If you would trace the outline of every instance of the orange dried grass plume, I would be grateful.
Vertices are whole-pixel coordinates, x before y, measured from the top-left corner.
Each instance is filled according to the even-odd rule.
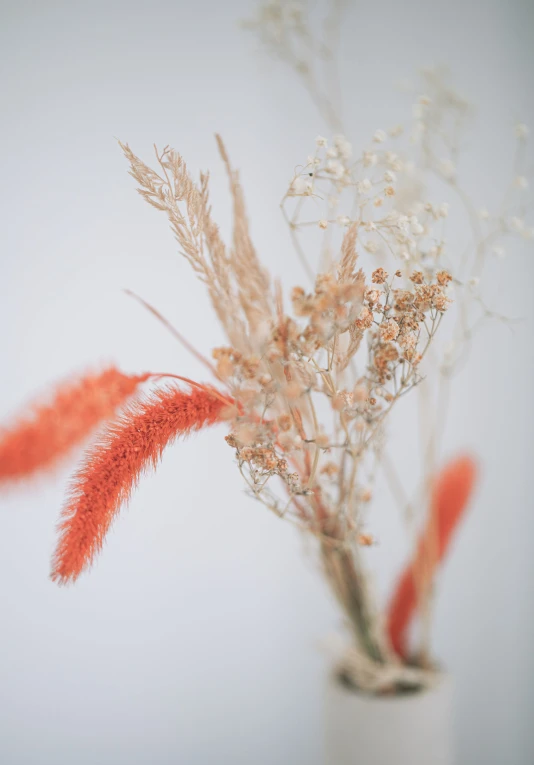
[[[79,379],[65,382],[58,387],[49,401],[34,405],[11,427],[0,429],[0,485],[20,480],[55,466],[89,435],[101,422],[113,416],[118,408],[135,392],[141,383],[148,379],[149,375],[129,376],[122,373],[113,366],[97,374],[88,374]]]
[[[392,646],[399,656],[406,657],[407,630],[416,611],[421,594],[427,593],[436,569],[446,552],[454,531],[467,506],[476,478],[476,464],[470,456],[460,456],[449,463],[437,476],[432,489],[430,511],[426,526],[419,540],[415,557],[399,579],[388,610],[388,631]],[[428,551],[435,546],[435,555],[431,558]]]
[[[219,421],[222,409],[231,402],[216,390],[207,386],[199,386],[186,393],[174,387],[156,391],[144,400],[136,401],[114,421],[109,424],[98,441],[90,450],[83,465],[74,478],[69,499],[63,511],[60,527],[61,536],[53,559],[52,579],[61,583],[75,581],[84,569],[89,566],[102,546],[105,535],[123,503],[127,502],[142,473],[150,467],[156,467],[165,447],[177,437]]]

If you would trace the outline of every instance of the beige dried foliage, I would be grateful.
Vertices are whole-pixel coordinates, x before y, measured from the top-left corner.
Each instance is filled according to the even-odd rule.
[[[205,286],[229,344],[213,350],[216,374],[235,403],[223,411],[231,432],[226,438],[250,494],[274,513],[318,538],[324,571],[351,627],[354,643],[349,675],[358,686],[373,690],[426,682],[424,672],[405,666],[392,654],[361,558],[361,546],[372,547],[376,538],[366,530],[376,474],[382,466],[405,514],[411,505],[399,488],[403,484],[385,455],[387,422],[398,402],[424,380],[433,353],[441,394],[480,321],[492,316],[476,287],[489,254],[489,246],[512,229],[525,237],[528,228],[511,202],[485,232],[474,219],[473,206],[459,182],[453,165],[459,151],[460,129],[470,111],[434,71],[423,76],[429,95],[419,97],[412,126],[376,130],[366,147],[356,155],[342,132],[342,120],[335,107],[335,88],[316,76],[334,57],[341,4],[335,2],[322,34],[317,37],[305,9],[297,12],[282,0],[269,0],[250,25],[275,54],[296,70],[335,135],[331,140],[318,136],[313,150],[294,173],[280,204],[292,242],[308,281],[293,287],[288,301],[280,284],[271,282],[252,243],[240,178],[219,135],[216,142],[228,176],[233,207],[232,242],[226,247],[211,214],[207,173],[194,183],[180,154],[167,147],[156,155],[156,171],[148,166],[121,143],[141,195],[155,208],[166,213],[182,253]],[[448,251],[444,233],[449,206],[428,198],[425,180],[439,176],[444,188],[462,201],[473,224],[474,250],[463,257]],[[437,403],[422,425],[430,424],[418,506],[424,506],[425,491],[436,468],[435,459],[445,405],[436,397]],[[435,340],[443,321],[452,323],[453,351],[445,353]],[[453,298],[458,307],[456,325],[449,317]],[[437,153],[440,143],[448,153],[440,157]],[[525,142],[525,130],[520,130],[519,142]],[[317,248],[309,244],[314,231]],[[515,170],[523,178],[524,167]]]
[[[201,174],[198,186],[194,183],[180,154],[167,146],[161,154],[155,149],[156,157],[161,173],[152,169],[133,153],[127,144],[119,143],[130,166],[130,173],[139,185],[138,192],[150,205],[166,213],[182,254],[189,263],[200,280],[205,283],[214,309],[229,338],[235,346],[244,350],[248,348],[246,329],[240,316],[238,299],[231,278],[231,262],[221,239],[218,226],[213,222],[209,201],[209,175]]]
[[[237,171],[232,169],[227,152],[221,137],[216,135],[219,151],[225,165],[230,183],[230,189],[233,202],[233,246],[231,254],[232,269],[238,286],[240,302],[249,324],[252,333],[264,322],[270,318],[272,311],[270,300],[270,281],[267,273],[261,266],[251,239],[242,188]]]

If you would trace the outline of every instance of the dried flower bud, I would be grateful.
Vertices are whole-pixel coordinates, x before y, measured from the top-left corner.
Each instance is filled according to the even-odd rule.
[[[391,341],[396,339],[399,333],[400,329],[398,323],[393,319],[389,319],[382,322],[379,329],[380,335],[382,340],[387,341]]]
[[[383,268],[379,268],[372,272],[372,282],[376,284],[383,284],[386,280],[388,276],[387,272]]]
[[[445,286],[452,280],[452,276],[446,271],[442,270],[436,273],[436,279],[439,285],[444,286]]]
[[[375,304],[379,301],[381,294],[380,290],[372,289],[367,289],[365,293],[365,297],[367,301],[371,304]]]
[[[360,313],[358,318],[355,323],[357,328],[361,330],[368,329],[373,325],[373,314],[368,307],[363,307]]]
[[[434,306],[437,310],[441,312],[445,312],[448,308],[452,300],[443,294],[437,294],[434,298],[433,302]]]

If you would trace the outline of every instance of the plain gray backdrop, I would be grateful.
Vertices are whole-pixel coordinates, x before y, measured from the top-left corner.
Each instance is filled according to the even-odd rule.
[[[203,380],[203,369],[121,289],[129,287],[157,306],[204,352],[223,341],[205,295],[178,254],[163,216],[141,203],[115,141],[117,137],[150,159],[153,144],[172,144],[184,154],[194,172],[212,168],[214,208],[225,234],[231,209],[212,133],[219,131],[240,168],[259,256],[289,285],[303,281],[277,206],[295,165],[308,154],[316,134],[327,130],[295,80],[262,52],[237,22],[255,8],[252,2],[1,2],[0,416],[4,420],[36,391],[71,372],[114,360],[125,370],[173,372]],[[53,478],[0,498],[0,762],[2,765],[233,765],[321,764],[322,690],[327,659],[320,642],[337,627],[340,618],[316,569],[312,546],[245,496],[221,429],[169,449],[157,474],[144,479],[128,510],[120,518],[91,574],[62,590],[47,580],[68,466]],[[436,655],[456,678],[456,745],[459,765],[527,765],[534,762],[534,506],[532,496],[533,248],[518,242],[492,290],[500,310],[524,319],[512,332],[502,325],[487,325],[477,339],[469,366],[455,382],[454,405],[446,432],[446,454],[464,446],[478,452],[483,480],[443,573],[434,632]],[[520,119],[534,127],[534,15],[532,2],[351,2],[343,37],[342,60],[350,137],[357,148],[375,131],[409,114],[410,104],[394,90],[399,77],[411,78],[420,66],[447,62],[460,89],[478,108],[467,185],[480,206],[493,204],[505,182],[512,154],[513,126]],[[388,582],[401,561],[401,548],[378,550],[383,580]],[[410,472],[410,449],[394,450],[409,414],[400,412],[392,449]]]

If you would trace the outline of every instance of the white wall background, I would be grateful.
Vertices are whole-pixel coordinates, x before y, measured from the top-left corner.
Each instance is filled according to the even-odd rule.
[[[120,291],[128,286],[159,307],[199,348],[207,350],[221,339],[202,289],[178,256],[164,220],[137,198],[114,138],[126,140],[140,153],[150,157],[152,143],[171,143],[184,153],[192,169],[213,168],[215,209],[226,231],[229,205],[212,135],[221,131],[246,185],[253,234],[262,258],[290,284],[302,281],[277,205],[289,176],[324,125],[286,70],[270,61],[236,25],[255,5],[245,1],[2,1],[0,44],[4,73],[1,129],[0,324],[0,417],[5,418],[46,383],[95,363],[115,359],[124,370],[173,371],[202,379],[202,370],[149,315]],[[221,431],[203,434],[170,450],[156,476],[147,478],[114,529],[94,570],[73,588],[59,589],[46,579],[67,473],[0,500],[0,762],[4,765],[125,765],[321,763],[322,687],[325,661],[318,644],[338,624],[338,615],[315,568],[312,552],[298,535],[246,498]],[[519,245],[507,262],[505,278],[495,282],[502,309],[526,318],[513,332],[493,324],[480,335],[470,366],[455,386],[455,407],[447,429],[447,451],[466,445],[478,451],[484,468],[483,483],[443,575],[435,632],[436,652],[456,677],[458,764],[525,765],[534,761],[534,563],[534,528],[532,495],[533,253]],[[512,127],[518,118],[534,126],[532,90],[534,11],[531,0],[447,2],[354,2],[343,35],[350,136],[358,146],[378,127],[391,125],[405,102],[393,92],[393,82],[427,64],[448,62],[464,94],[478,104],[479,130],[473,141],[472,191],[481,204],[492,204],[495,177],[501,189],[510,159]]]

